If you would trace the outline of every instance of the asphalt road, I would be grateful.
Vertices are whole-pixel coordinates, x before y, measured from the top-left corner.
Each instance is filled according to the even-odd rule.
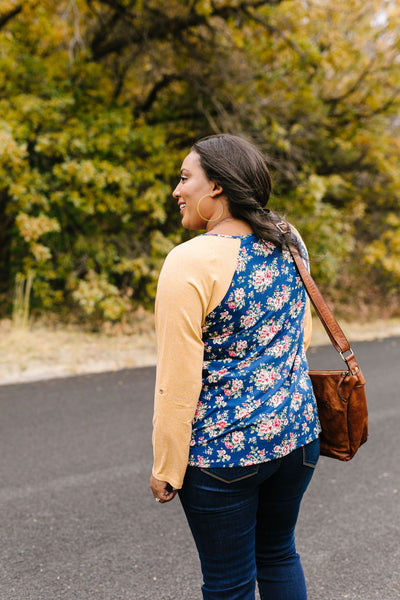
[[[146,368],[102,374],[0,387],[0,540],[0,600],[200,600],[201,579],[197,555],[178,500],[162,506],[155,503],[148,488],[151,459],[150,438],[154,368]],[[354,350],[366,376],[370,416],[370,439],[349,464],[323,457],[304,500],[297,532],[297,542],[308,582],[309,600],[398,600],[400,596],[400,405],[399,401],[400,337],[377,342],[354,344]],[[324,368],[334,362],[340,368],[341,361],[331,348],[319,348],[309,354],[311,366]]]

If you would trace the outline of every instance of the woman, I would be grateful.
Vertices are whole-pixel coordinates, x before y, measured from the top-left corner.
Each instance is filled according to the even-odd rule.
[[[168,255],[160,275],[156,303],[156,323],[158,355],[153,432],[154,465],[150,484],[155,499],[161,503],[169,502],[178,493],[199,553],[203,575],[203,598],[209,600],[254,600],[256,580],[262,600],[304,600],[306,596],[305,580],[294,542],[294,530],[302,497],[310,481],[319,456],[319,423],[305,353],[310,335],[310,314],[305,291],[277,224],[282,219],[264,208],[269,198],[271,183],[266,162],[259,151],[242,138],[223,134],[198,141],[183,162],[180,181],[174,192],[185,228],[207,232],[178,246]],[[292,237],[303,257],[306,250],[298,234],[293,229]]]

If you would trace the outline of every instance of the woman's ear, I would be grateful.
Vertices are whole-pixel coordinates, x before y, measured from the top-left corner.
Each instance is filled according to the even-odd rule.
[[[223,194],[223,189],[221,185],[215,182],[214,183],[214,184],[212,192],[210,194],[211,197],[215,198],[220,195]]]

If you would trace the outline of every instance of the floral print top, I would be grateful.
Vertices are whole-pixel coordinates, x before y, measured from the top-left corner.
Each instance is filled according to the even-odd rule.
[[[201,391],[192,425],[189,459],[189,465],[205,468],[215,466],[246,466],[279,458],[317,438],[321,430],[304,348],[303,329],[306,293],[289,252],[281,252],[270,242],[262,243],[252,234],[240,237],[240,248],[233,278],[224,299],[206,318],[202,327],[204,356]]]

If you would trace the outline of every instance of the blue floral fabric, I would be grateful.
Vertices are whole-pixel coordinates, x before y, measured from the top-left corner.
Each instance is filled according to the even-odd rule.
[[[247,466],[279,458],[317,438],[320,428],[304,347],[303,327],[306,298],[306,293],[289,252],[281,252],[270,242],[260,242],[254,234],[242,236],[236,269],[229,290],[220,305],[207,316],[202,330],[204,347],[203,384],[193,424],[189,461],[189,465],[201,467],[222,466]]]

